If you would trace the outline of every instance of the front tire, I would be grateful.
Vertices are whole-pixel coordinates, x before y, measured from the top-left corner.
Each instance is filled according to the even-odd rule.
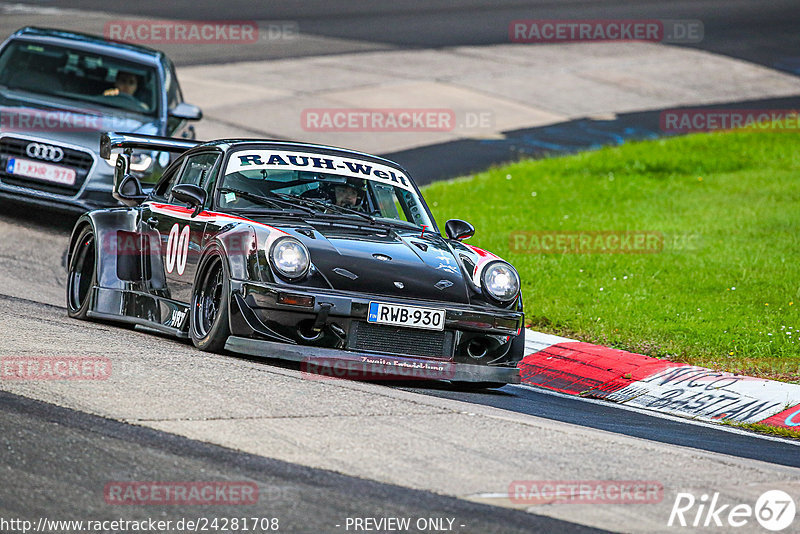
[[[218,352],[222,350],[230,334],[229,321],[230,282],[225,262],[221,254],[216,251],[208,255],[201,264],[192,294],[189,331],[192,342],[200,350],[211,352]]]
[[[95,235],[91,227],[87,226],[81,231],[72,252],[68,267],[68,275],[66,296],[67,300],[67,309],[69,317],[81,320],[86,320],[90,305],[92,289],[97,285],[96,244]]]

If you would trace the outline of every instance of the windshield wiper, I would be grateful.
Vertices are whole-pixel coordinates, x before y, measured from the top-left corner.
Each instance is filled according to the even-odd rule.
[[[375,219],[374,217],[368,214],[355,209],[335,204],[330,206],[335,209],[333,210],[345,214],[350,214],[358,216],[376,224],[383,224]]]
[[[312,209],[322,210],[324,212],[328,210],[331,206],[330,204],[317,200],[302,197],[295,195],[284,193],[280,193],[272,191],[270,194],[284,201],[293,205],[300,205]]]
[[[295,209],[308,214],[313,214],[315,211],[307,207],[283,200],[280,198],[276,198],[264,196],[232,188],[223,187],[219,189],[219,192],[224,193],[233,193],[252,201],[264,205],[272,206],[281,209],[288,207]]]
[[[278,196],[282,199],[297,201],[306,206],[313,206],[322,210],[324,215],[326,211],[331,210],[340,214],[355,215],[377,225],[387,225],[385,223],[378,221],[372,216],[352,208],[324,202],[317,200],[299,197],[299,196],[283,193],[272,192],[272,194]]]

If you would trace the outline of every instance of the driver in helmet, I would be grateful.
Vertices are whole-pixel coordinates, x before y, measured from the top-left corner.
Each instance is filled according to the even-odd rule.
[[[362,205],[364,198],[365,188],[364,181],[360,179],[348,178],[345,182],[339,183],[333,185],[334,199],[334,203],[339,206],[356,209],[362,209]]]

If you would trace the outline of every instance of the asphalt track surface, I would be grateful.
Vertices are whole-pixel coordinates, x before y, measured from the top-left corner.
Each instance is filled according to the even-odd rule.
[[[742,433],[734,433],[708,425],[696,425],[672,418],[665,418],[636,411],[623,411],[613,404],[602,402],[588,402],[564,395],[553,394],[545,391],[517,386],[508,386],[488,392],[470,392],[456,391],[444,385],[432,386],[420,383],[414,392],[499,408],[506,410],[655,441],[794,467],[800,467],[800,444],[766,440],[759,436]]]
[[[177,521],[182,518],[278,518],[281,532],[345,532],[346,517],[451,518],[458,532],[493,533],[557,532],[578,534],[604,531],[519,511],[498,508],[434,494],[365,480],[243,453],[136,426],[125,424],[9,394],[0,391],[0,472],[4,481],[13,482],[0,485],[0,517],[25,519],[37,523],[39,518],[102,521],[120,519],[141,521],[149,518]],[[253,505],[243,504],[196,506],[154,505],[148,507],[106,504],[105,485],[114,480],[177,481],[199,479],[234,483],[245,482],[258,484],[258,503]]]
[[[800,5],[794,0],[776,0],[768,2],[754,2],[750,0],[682,0],[666,2],[659,0],[534,0],[530,1],[508,0],[373,0],[365,3],[342,0],[284,0],[257,2],[242,0],[215,2],[143,0],[135,2],[95,0],[55,0],[36,4],[160,18],[201,20],[288,20],[297,22],[302,33],[404,47],[422,48],[507,43],[509,22],[519,19],[663,19],[700,20],[704,27],[704,39],[692,46],[773,67],[792,70],[794,64],[800,67],[800,34],[796,31]],[[228,61],[240,58],[240,51],[234,51]]]

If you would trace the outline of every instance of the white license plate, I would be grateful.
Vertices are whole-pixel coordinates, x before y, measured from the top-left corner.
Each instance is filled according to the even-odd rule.
[[[420,307],[390,304],[375,302],[370,302],[367,317],[367,322],[392,325],[404,327],[437,330],[444,330],[445,310]]]
[[[6,171],[7,173],[64,185],[74,185],[76,181],[76,172],[72,169],[60,166],[36,162],[31,160],[16,158],[10,158],[7,164]]]

